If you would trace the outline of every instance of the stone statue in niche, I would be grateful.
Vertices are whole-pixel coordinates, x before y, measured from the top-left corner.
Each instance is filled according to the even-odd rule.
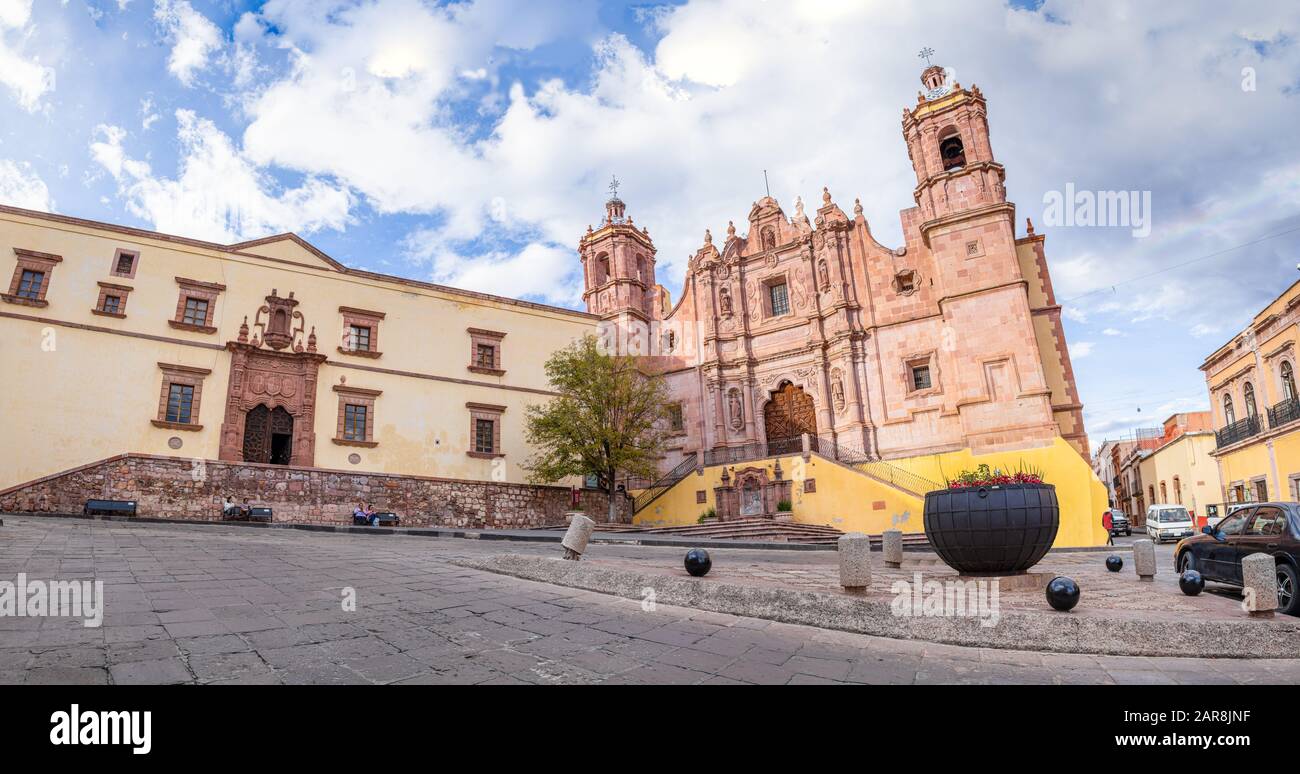
[[[722,316],[730,316],[732,313],[732,301],[730,291],[728,287],[724,286],[719,290],[719,303]]]
[[[827,260],[823,259],[819,263],[819,277],[821,288],[824,291],[829,290],[830,282]]]
[[[762,229],[761,234],[761,244],[763,250],[773,250],[776,246],[776,240],[775,231],[769,226]]]
[[[743,409],[741,401],[740,391],[733,387],[728,393],[728,403],[731,428],[738,430],[742,428],[744,423]]]
[[[846,404],[844,392],[842,373],[837,369],[833,372],[831,389],[833,405],[837,414],[841,414],[845,409]]]

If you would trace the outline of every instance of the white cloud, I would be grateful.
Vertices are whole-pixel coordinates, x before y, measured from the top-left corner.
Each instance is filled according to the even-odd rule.
[[[1102,331],[1103,335],[1110,336],[1120,336],[1124,335],[1123,332],[1118,329],[1112,327],[1108,327]]]
[[[27,163],[16,163],[10,160],[0,159],[0,203],[23,208],[44,211],[53,210],[54,204],[46,184],[31,168]]]
[[[187,88],[193,85],[196,74],[207,66],[210,57],[221,49],[223,41],[220,29],[185,0],[155,0],[154,19],[164,33],[172,48],[168,62],[168,70]]]
[[[345,190],[310,176],[294,189],[280,186],[265,172],[250,163],[213,123],[188,110],[176,111],[181,152],[180,175],[173,180],[154,176],[148,163],[130,158],[123,147],[127,132],[118,127],[100,125],[90,146],[91,156],[118,181],[119,193],[132,213],[151,222],[157,230],[220,242],[232,242],[284,231],[308,233],[324,228],[341,229],[346,225],[352,196]]]
[[[28,112],[34,112],[41,106],[41,97],[55,89],[55,72],[53,68],[41,65],[38,58],[23,55],[28,39],[34,30],[31,21],[32,0],[0,0],[0,83],[10,90],[21,107]]]
[[[1062,309],[1062,314],[1065,318],[1082,324],[1088,322],[1088,316],[1083,310],[1075,306],[1067,306]]]
[[[1078,360],[1087,357],[1093,353],[1095,346],[1095,342],[1081,341],[1070,342],[1068,346],[1070,354],[1072,360]]]

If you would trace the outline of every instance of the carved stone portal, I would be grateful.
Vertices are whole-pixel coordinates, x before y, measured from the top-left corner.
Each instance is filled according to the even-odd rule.
[[[715,488],[715,501],[717,505],[717,515],[720,522],[746,518],[775,518],[778,505],[783,501],[789,501],[791,497],[791,481],[783,479],[783,474],[778,461],[770,478],[766,469],[757,467],[747,467],[734,472],[734,476],[724,468],[720,486]]]
[[[238,340],[227,343],[226,348],[231,354],[231,365],[219,454],[220,460],[272,463],[309,467],[314,465],[314,417],[319,366],[328,358],[316,352],[314,329],[304,345],[302,315],[294,309],[296,301],[278,298],[273,290],[265,306],[259,309],[251,342],[247,324],[242,325]],[[265,324],[261,319],[264,314],[269,318]]]

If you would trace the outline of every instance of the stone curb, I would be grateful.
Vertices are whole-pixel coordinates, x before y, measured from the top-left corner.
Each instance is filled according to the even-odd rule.
[[[915,617],[894,615],[890,603],[839,594],[740,584],[612,569],[590,563],[507,554],[484,559],[452,561],[459,566],[642,601],[645,589],[653,589],[657,603],[897,639],[922,640],[959,646],[1101,655],[1184,657],[1212,652],[1227,658],[1295,658],[1295,643],[1300,640],[1300,621],[1255,622],[1243,616],[1242,621],[1151,621],[1106,617],[1090,618],[1046,610],[1041,614],[1019,611],[1003,611],[996,626],[982,626],[976,617]]]
[[[512,530],[497,529],[481,530],[439,527],[369,527],[349,525],[310,524],[287,522],[257,522],[214,520],[177,519],[141,516],[103,515],[91,516],[69,513],[30,512],[6,514],[16,516],[69,518],[95,521],[192,526],[225,526],[270,529],[288,529],[319,532],[369,535],[396,535],[524,542],[561,542],[564,527],[556,526],[554,532],[538,529]],[[658,536],[595,532],[590,542],[620,545],[638,545],[656,547],[687,547],[799,551],[836,551],[836,544],[783,543],[772,541],[745,541],[668,536]],[[1053,549],[1048,553],[1059,553],[1131,551],[1131,545],[1102,547],[1070,547]],[[931,553],[929,548],[904,545],[904,552]],[[871,550],[877,553],[883,549],[877,543]]]

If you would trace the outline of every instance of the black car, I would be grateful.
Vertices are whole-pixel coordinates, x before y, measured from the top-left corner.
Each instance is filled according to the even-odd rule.
[[[1115,536],[1122,535],[1131,536],[1131,525],[1125,513],[1118,509],[1111,508],[1110,512],[1112,523],[1110,530],[1110,535]]]
[[[1204,527],[1203,534],[1179,541],[1175,549],[1176,566],[1180,574],[1187,569],[1197,569],[1206,580],[1240,587],[1243,583],[1241,562],[1244,557],[1256,553],[1266,553],[1275,556],[1277,567],[1279,612],[1300,616],[1300,603],[1296,596],[1300,564],[1300,503],[1260,503],[1236,510],[1224,518],[1215,526]]]

